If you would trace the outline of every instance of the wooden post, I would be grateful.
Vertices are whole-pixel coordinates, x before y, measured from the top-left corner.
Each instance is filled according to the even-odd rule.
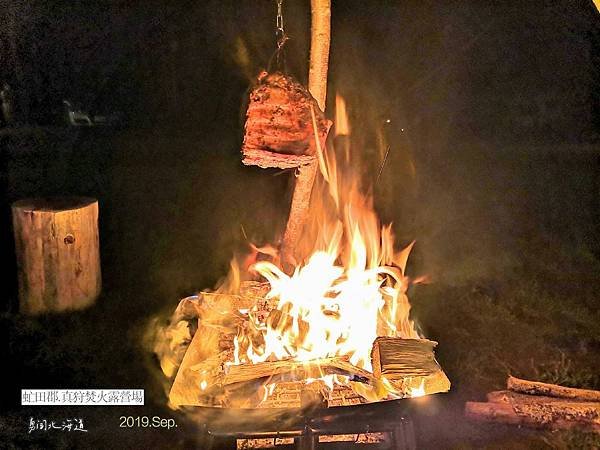
[[[12,205],[13,223],[18,271],[20,311],[29,315],[85,308],[93,303],[99,295],[101,287],[98,223],[98,204],[95,199],[78,197],[71,198],[41,199],[30,199],[18,201]]]
[[[321,110],[325,111],[327,86],[327,78],[330,42],[330,30],[331,0],[311,0],[311,46],[309,76],[309,91],[316,100]],[[314,161],[306,165],[300,166],[295,185],[289,216],[282,244],[282,261],[284,269],[297,262],[295,258],[296,247],[309,211],[310,198],[315,178],[318,168],[318,162]]]

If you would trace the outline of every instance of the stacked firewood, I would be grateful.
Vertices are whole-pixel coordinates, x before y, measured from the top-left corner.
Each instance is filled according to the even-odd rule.
[[[435,342],[424,339],[409,339],[381,337],[374,342],[371,361],[373,366],[373,373],[352,365],[346,356],[336,356],[300,362],[290,359],[286,359],[250,364],[233,364],[234,337],[238,328],[245,326],[247,318],[242,311],[252,310],[254,317],[266,322],[269,316],[278,313],[276,300],[264,297],[269,287],[264,283],[245,282],[239,295],[223,294],[205,294],[200,302],[198,322],[198,329],[192,339],[179,368],[170,393],[171,404],[183,406],[209,406],[243,408],[295,408],[317,403],[327,407],[353,405],[373,401],[373,395],[382,400],[386,399],[389,389],[393,390],[393,398],[414,396],[415,392],[430,394],[449,390],[450,383],[434,357]],[[331,390],[321,381],[305,382],[310,379],[315,380],[324,375],[342,375],[352,381],[348,386],[337,385]],[[365,391],[373,393],[370,399],[360,394]]]
[[[497,422],[538,428],[553,429],[575,429],[600,433],[600,391],[572,388],[534,381],[529,381],[509,376],[507,383],[507,390],[490,392],[487,396],[487,402],[466,402],[465,413],[468,418],[479,421]]]

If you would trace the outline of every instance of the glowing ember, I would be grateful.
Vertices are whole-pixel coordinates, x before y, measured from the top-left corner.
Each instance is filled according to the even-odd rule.
[[[411,388],[410,393],[410,397],[414,398],[419,397],[425,396],[426,394],[425,385],[425,381],[424,378],[421,382],[420,386],[416,388]]]

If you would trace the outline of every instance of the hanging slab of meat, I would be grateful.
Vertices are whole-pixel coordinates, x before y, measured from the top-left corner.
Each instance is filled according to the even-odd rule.
[[[247,112],[244,141],[242,149],[244,165],[255,165],[265,168],[273,167],[285,169],[305,165],[314,161],[317,148],[315,141],[315,126],[321,147],[324,147],[331,122],[325,118],[316,101],[305,87],[291,77],[278,72],[271,74],[263,72],[259,75],[257,84],[250,94],[250,100]],[[315,119],[315,124],[313,124],[313,114]]]

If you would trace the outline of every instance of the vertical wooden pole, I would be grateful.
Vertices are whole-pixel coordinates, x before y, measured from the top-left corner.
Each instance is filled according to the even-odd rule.
[[[311,44],[309,74],[309,90],[323,112],[325,110],[327,87],[327,79],[329,56],[331,27],[330,23],[331,11],[331,0],[311,0]],[[318,168],[318,161],[300,167],[294,190],[289,217],[283,239],[281,256],[284,270],[288,271],[291,265],[296,264],[296,249],[304,224],[309,213],[310,199],[312,189]]]
[[[311,0],[311,48],[309,74],[309,90],[318,103],[319,107],[324,111],[326,102],[328,66],[330,45],[330,34],[331,0]]]

